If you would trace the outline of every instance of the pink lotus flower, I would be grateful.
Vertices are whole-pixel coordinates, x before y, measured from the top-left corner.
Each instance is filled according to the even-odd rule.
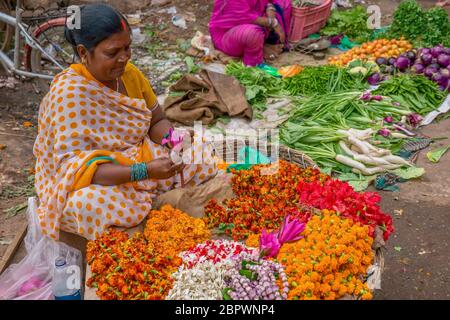
[[[276,234],[273,232],[267,233],[265,229],[264,228],[260,237],[260,256],[263,257],[275,257],[278,253],[281,247],[281,245]]]
[[[264,228],[260,237],[260,255],[267,258],[276,257],[281,247],[284,243],[297,241],[304,237],[300,235],[304,230],[306,226],[305,222],[301,222],[295,218],[291,218],[289,214],[287,214],[280,228],[277,233],[275,232],[267,233]]]
[[[290,215],[286,215],[284,220],[278,232],[278,240],[281,245],[287,242],[291,242],[300,240],[303,236],[299,235],[304,231],[306,224],[302,222],[301,222],[294,218],[291,219]]]
[[[168,144],[169,142],[174,148],[178,145],[181,145],[183,141],[183,135],[181,132],[177,131],[170,127],[168,135],[169,134],[168,138],[163,138],[161,144],[164,145]]]

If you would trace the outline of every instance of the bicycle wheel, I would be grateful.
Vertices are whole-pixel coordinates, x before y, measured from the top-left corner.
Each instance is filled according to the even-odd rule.
[[[64,36],[65,18],[56,18],[48,21],[42,24],[33,32],[33,36],[38,40],[41,47],[59,63],[63,68],[67,68],[72,63],[76,61],[71,45],[66,41]],[[61,68],[56,65],[38,49],[32,48],[27,45],[25,51],[25,59],[27,68],[32,72],[41,73],[49,75],[54,75],[60,72]]]
[[[13,36],[14,29],[13,26],[12,26],[0,21],[0,51],[7,51],[10,47]],[[0,0],[0,12],[7,14],[11,14],[11,9],[10,5],[9,0]]]

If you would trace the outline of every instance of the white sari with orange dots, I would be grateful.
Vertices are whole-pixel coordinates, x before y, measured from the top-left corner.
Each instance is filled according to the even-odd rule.
[[[113,186],[103,186],[91,184],[92,178],[98,165],[112,160],[123,165],[131,164],[168,156],[166,148],[152,142],[148,135],[152,114],[145,99],[130,98],[76,72],[73,68],[68,68],[55,77],[49,93],[44,97],[39,110],[39,130],[34,149],[34,153],[37,159],[36,168],[36,189],[40,202],[38,216],[43,233],[58,240],[60,230],[78,234],[90,240],[110,226],[133,227],[140,223],[152,209],[152,198],[163,192],[180,186],[180,175],[164,180],[149,180]],[[216,174],[216,165],[212,159],[212,147],[203,146],[204,165],[187,165],[183,171],[184,183],[189,186],[200,184]],[[132,84],[124,82],[126,86]]]

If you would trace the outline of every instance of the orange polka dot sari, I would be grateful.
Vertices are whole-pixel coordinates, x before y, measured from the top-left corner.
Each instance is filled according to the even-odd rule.
[[[151,179],[114,186],[95,185],[91,183],[97,166],[103,163],[113,161],[122,165],[126,165],[168,156],[168,151],[160,145],[153,142],[148,136],[152,115],[151,109],[157,101],[149,82],[135,66],[128,64],[122,77],[128,96],[124,95],[108,88],[93,78],[82,65],[74,65],[57,75],[52,82],[50,90],[40,105],[38,134],[34,147],[34,154],[36,158],[36,189],[39,199],[38,217],[43,234],[58,240],[60,230],[78,234],[90,240],[110,226],[133,227],[140,223],[150,211],[152,206],[152,199],[161,193],[180,186],[180,175],[164,180]],[[207,180],[216,174],[217,168],[212,158],[212,148],[207,146],[202,153],[206,160],[200,165],[187,165],[183,172],[184,184],[189,185],[197,185]]]

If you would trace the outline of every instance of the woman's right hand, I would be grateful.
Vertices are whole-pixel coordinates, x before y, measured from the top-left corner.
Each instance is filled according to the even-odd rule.
[[[160,158],[147,162],[148,177],[152,179],[166,179],[170,178],[174,176],[178,173],[182,171],[185,165],[182,163],[178,165],[174,164],[170,159],[166,157],[167,158]]]

